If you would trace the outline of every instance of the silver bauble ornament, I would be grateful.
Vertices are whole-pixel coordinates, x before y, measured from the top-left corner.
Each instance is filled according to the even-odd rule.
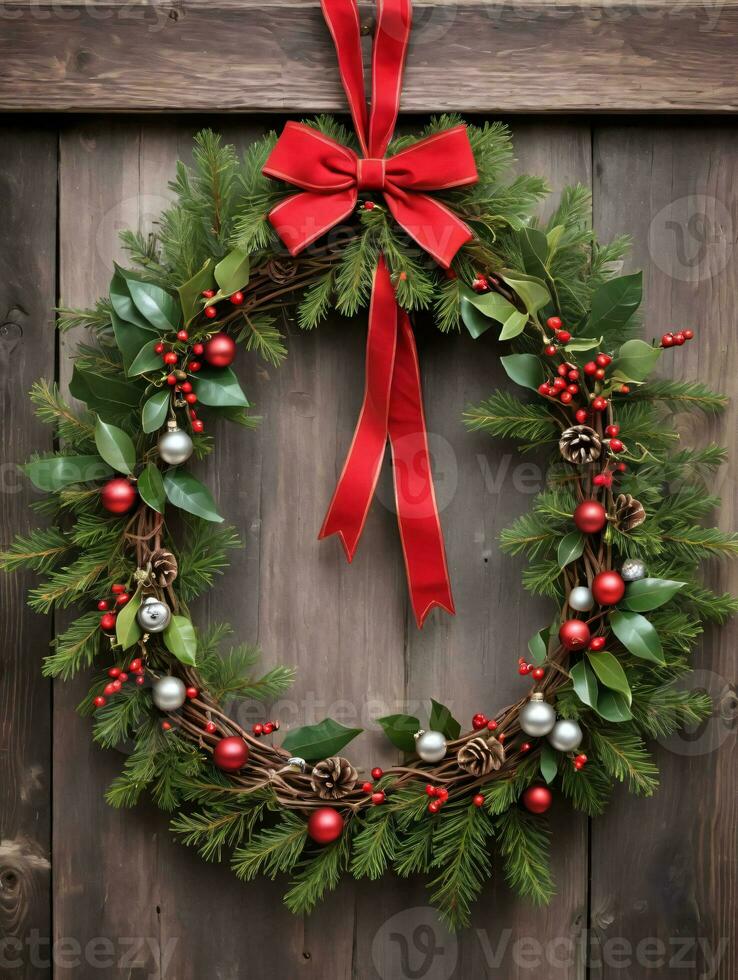
[[[635,558],[628,558],[622,564],[620,573],[623,580],[627,582],[633,582],[645,578],[647,574],[647,569],[645,563],[641,559]]]
[[[443,734],[438,731],[431,730],[419,732],[415,737],[416,747],[416,752],[423,761],[433,763],[438,762],[445,757],[447,749],[447,743]]]
[[[306,760],[300,757],[290,757],[287,762],[287,766],[291,769],[302,773],[306,772],[307,766]]]
[[[519,712],[519,723],[522,730],[527,734],[534,737],[541,737],[547,735],[552,729],[556,721],[556,714],[554,709],[549,703],[545,701],[542,693],[536,691]]]
[[[581,743],[583,736],[582,730],[577,722],[573,720],[563,719],[559,719],[555,724],[553,728],[548,735],[548,740],[553,748],[561,752],[567,752],[575,750]]]
[[[570,592],[568,596],[568,604],[571,609],[578,611],[588,611],[592,609],[594,605],[594,598],[590,589],[585,586],[576,586]]]
[[[137,613],[137,621],[140,627],[147,633],[155,633],[162,632],[169,624],[171,617],[171,613],[169,607],[162,601],[154,597],[147,597],[143,602]]]
[[[174,711],[181,707],[186,699],[186,687],[181,679],[171,676],[164,676],[154,682],[152,690],[152,696],[155,706],[163,711]]]
[[[176,421],[169,420],[167,431],[160,436],[158,443],[158,451],[162,460],[171,465],[180,465],[189,459],[193,451],[193,442],[189,435],[184,431],[178,428]]]

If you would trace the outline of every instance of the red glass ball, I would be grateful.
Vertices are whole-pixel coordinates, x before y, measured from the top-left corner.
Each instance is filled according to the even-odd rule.
[[[550,808],[553,799],[551,791],[545,786],[541,785],[538,785],[527,788],[521,797],[524,805],[529,812],[536,814],[540,814],[544,813]]]
[[[214,747],[213,760],[216,766],[222,770],[229,772],[234,772],[240,769],[246,764],[249,754],[248,747],[241,737],[232,736],[221,739]]]
[[[591,590],[597,604],[601,606],[614,605],[618,603],[623,597],[625,592],[625,582],[617,572],[612,570],[599,572],[594,578],[592,583]]]
[[[204,351],[204,358],[212,367],[223,368],[228,366],[234,361],[236,350],[236,345],[233,339],[225,333],[217,333],[205,344]]]
[[[588,626],[584,621],[576,619],[571,619],[564,622],[559,631],[559,638],[561,643],[567,650],[574,651],[585,649],[588,645],[590,641],[590,630]]]
[[[309,818],[307,827],[308,833],[312,840],[321,845],[328,844],[336,840],[341,836],[344,825],[344,817],[337,811],[328,807],[322,807],[314,811]]]
[[[585,500],[578,505],[575,510],[573,516],[574,522],[578,530],[587,534],[593,534],[602,530],[606,523],[607,518],[605,509],[600,503],[594,500]]]
[[[123,514],[129,511],[136,501],[137,493],[136,489],[127,479],[120,477],[109,481],[101,488],[101,503],[106,510],[114,514]]]

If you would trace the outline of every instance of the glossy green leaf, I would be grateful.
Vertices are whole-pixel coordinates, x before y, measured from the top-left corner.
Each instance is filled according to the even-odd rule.
[[[157,334],[150,330],[145,330],[132,323],[122,320],[113,312],[111,318],[116,344],[121,352],[125,368],[127,373],[139,353],[152,339],[156,342]]]
[[[566,230],[564,225],[558,225],[546,232],[546,237],[549,254],[551,257],[557,249],[562,236]]]
[[[494,325],[496,321],[487,316],[483,313],[465,297],[461,295],[460,302],[460,315],[463,322],[472,338],[477,339]]]
[[[142,282],[128,277],[127,286],[134,304],[146,321],[157,330],[164,333],[169,333],[177,330],[181,319],[179,302],[169,293],[159,286],[148,282]]]
[[[127,475],[132,475],[136,462],[136,451],[131,437],[123,430],[98,418],[95,427],[95,443],[101,457],[114,469]]]
[[[228,296],[241,289],[249,282],[249,258],[246,252],[236,247],[230,252],[215,266],[214,273],[215,279],[222,293]]]
[[[550,293],[540,278],[512,271],[505,271],[499,275],[515,292],[522,301],[530,315],[534,316],[541,309],[551,302]]]
[[[111,281],[109,294],[112,306],[118,319],[129,326],[135,326],[138,331],[149,333],[157,332],[140,313],[131,298],[127,283],[119,267],[116,264],[116,271]]]
[[[376,719],[391,743],[405,752],[410,753],[415,752],[415,740],[414,736],[421,728],[419,720],[415,717],[402,714],[395,714]]]
[[[603,342],[603,336],[596,338],[587,337],[573,338],[565,345],[564,350],[571,353],[586,351],[597,348],[600,348]]]
[[[189,472],[176,468],[165,472],[163,478],[164,486],[167,498],[175,507],[212,522],[222,522],[223,518],[218,514],[215,503],[209,490]]]
[[[642,297],[642,272],[611,279],[601,284],[595,291],[592,298],[590,325],[591,329],[602,333],[622,327],[627,323],[639,307]]]
[[[194,389],[201,404],[214,407],[249,407],[249,403],[242,389],[234,372],[229,366],[225,368],[206,368],[201,370],[195,378]]]
[[[548,257],[549,247],[547,236],[540,229],[525,227],[517,235],[523,261],[523,266],[526,273],[539,279],[545,279],[547,274],[546,265]]]
[[[136,615],[142,600],[140,585],[129,602],[118,612],[116,619],[116,636],[117,642],[123,650],[127,650],[135,644],[143,634],[142,630],[137,621]]]
[[[153,462],[148,462],[137,482],[138,493],[147,505],[159,513],[164,513],[166,502],[166,495],[161,472]]]
[[[330,718],[325,719],[314,725],[305,726],[289,731],[282,742],[282,748],[294,755],[303,758],[308,761],[315,761],[325,759],[337,753],[363,731],[359,728],[349,728]]]
[[[169,624],[162,634],[167,649],[183,664],[191,666],[196,665],[197,640],[195,630],[188,617],[180,615],[172,615]]]
[[[676,595],[678,591],[684,587],[685,582],[655,578],[644,578],[627,585],[624,600],[619,604],[621,608],[637,612],[646,612],[662,606]]]
[[[596,676],[586,660],[582,659],[573,666],[570,670],[570,675],[573,684],[574,690],[581,702],[590,707],[596,708],[598,700],[598,686]]]
[[[145,433],[150,433],[155,431],[163,425],[168,415],[171,392],[169,388],[162,388],[148,399],[144,405],[142,413],[142,428]]]
[[[555,749],[547,742],[542,745],[539,765],[541,773],[544,779],[548,784],[552,783],[558,773],[559,757]]]
[[[544,379],[544,368],[539,358],[532,354],[512,354],[500,358],[503,367],[509,377],[519,385],[535,390],[541,385]]]
[[[97,455],[78,455],[76,456],[55,456],[34,460],[21,466],[22,471],[26,474],[35,487],[45,492],[55,492],[67,486],[78,483],[95,482],[111,475],[113,470]]]
[[[471,336],[476,339],[496,323],[503,324],[513,315],[517,312],[515,306],[497,292],[476,293],[463,283],[459,288],[461,298],[460,307],[461,316]]]
[[[563,568],[580,557],[583,553],[585,545],[585,537],[580,531],[573,531],[566,534],[559,542],[557,553],[557,560],[560,568]]]
[[[461,727],[459,723],[453,716],[448,708],[431,698],[431,709],[429,721],[429,726],[431,730],[440,731],[448,740],[453,740],[459,737],[461,731]]]
[[[547,656],[548,646],[550,631],[546,628],[536,633],[528,642],[528,649],[531,661],[534,665],[539,666],[543,664]]]
[[[75,364],[69,388],[71,395],[84,403],[99,414],[104,414],[106,410],[119,413],[137,408],[141,395],[141,389],[137,383],[82,370]]]
[[[624,382],[643,382],[653,371],[662,353],[662,349],[651,345],[639,339],[632,339],[624,343],[612,363],[611,368],[613,377]]]
[[[202,310],[202,292],[211,288],[216,284],[213,272],[214,266],[213,258],[209,258],[202,267],[190,280],[178,287],[178,292],[182,309],[185,325],[189,325],[190,321]]]
[[[618,723],[628,721],[632,719],[632,714],[629,701],[622,693],[612,690],[601,690],[596,708],[597,713],[605,720]]]
[[[617,691],[623,695],[630,705],[632,697],[630,686],[626,674],[617,658],[607,651],[587,651],[586,656],[599,682],[609,689]]]
[[[529,319],[528,314],[517,310],[504,322],[498,338],[502,341],[512,339],[522,333]]]
[[[634,656],[660,664],[665,663],[664,659],[662,645],[656,630],[648,619],[636,612],[615,610],[610,615],[610,625],[617,638]]]
[[[158,342],[156,339],[152,339],[142,347],[134,359],[127,371],[128,377],[134,377],[146,372],[157,371],[161,371],[163,365],[161,357],[154,349]]]

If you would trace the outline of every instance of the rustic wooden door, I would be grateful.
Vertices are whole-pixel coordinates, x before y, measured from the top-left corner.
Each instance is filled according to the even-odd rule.
[[[549,909],[536,910],[513,898],[500,880],[480,899],[471,929],[450,937],[428,907],[422,881],[345,884],[308,920],[294,919],[280,906],[278,884],[241,885],[225,866],[211,866],[170,839],[164,815],[146,806],[124,813],[107,808],[102,795],[122,758],[96,749],[75,709],[86,682],[52,685],[40,675],[40,661],[59,623],[31,614],[23,602],[28,581],[19,576],[1,582],[0,971],[1,977],[262,978],[494,978],[498,980],[646,980],[669,977],[732,980],[738,973],[735,939],[736,867],[735,624],[702,638],[696,681],[715,697],[715,715],[702,730],[655,748],[663,775],[661,794],[645,802],[618,793],[607,815],[592,824],[563,807],[552,816],[558,895]],[[232,622],[239,637],[259,643],[266,661],[298,665],[298,685],[279,709],[283,721],[309,723],[328,715],[370,727],[355,752],[365,762],[391,758],[371,722],[376,715],[414,706],[440,691],[459,718],[518,696],[514,664],[534,622],[546,622],[547,609],[520,589],[520,567],[496,548],[498,530],[527,507],[543,476],[537,461],[521,463],[512,447],[463,431],[463,407],[505,384],[494,340],[441,336],[429,326],[419,331],[424,390],[458,613],[453,620],[435,613],[420,634],[408,612],[400,551],[386,488],[373,508],[356,562],[348,569],[335,543],[314,540],[359,406],[363,324],[333,321],[310,335],[289,327],[289,359],[278,371],[244,359],[242,380],[264,420],[258,432],[220,431],[209,480],[227,518],[239,528],[246,545],[198,615]],[[87,304],[105,290],[121,227],[147,228],[167,200],[167,181],[196,129],[207,123],[241,146],[288,113],[343,109],[337,77],[316,2],[192,4],[65,3],[40,5],[15,0],[0,11],[1,201],[0,350],[3,454],[0,523],[3,546],[32,522],[32,494],[13,464],[49,444],[49,433],[33,419],[25,394],[35,377],[69,379],[68,339],[54,334],[54,306]],[[599,235],[633,234],[632,267],[644,267],[650,333],[690,324],[701,337],[673,364],[676,372],[738,396],[734,303],[738,288],[738,139],[734,121],[738,98],[734,67],[738,19],[735,5],[501,5],[432,2],[419,7],[403,105],[408,113],[451,109],[510,118],[520,168],[546,176],[556,191],[577,180],[593,188],[593,223]],[[721,527],[735,523],[738,441],[734,404],[726,416],[695,425],[688,438],[726,443],[732,461],[721,474]],[[738,592],[737,571],[726,566],[708,571],[712,587]]]

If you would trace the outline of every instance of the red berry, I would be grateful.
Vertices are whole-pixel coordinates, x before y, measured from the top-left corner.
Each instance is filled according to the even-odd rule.
[[[683,332],[677,332],[674,336],[674,344],[677,346],[682,346],[686,341],[686,339]]]
[[[545,396],[548,394],[549,388],[548,384],[544,383],[538,387],[538,391],[541,395]]]
[[[137,672],[142,666],[142,661],[139,657],[130,662],[129,669],[132,672]]]
[[[487,727],[489,731],[496,731],[498,724],[496,720],[491,720],[487,723]]]
[[[364,210],[370,211],[374,209],[376,206],[375,202],[369,200],[364,202],[363,206]]]
[[[111,592],[116,595],[124,593],[126,589],[125,585],[116,583],[111,586]]]
[[[93,703],[97,708],[102,707],[107,703],[106,699],[103,695],[98,695],[93,699]]]
[[[597,369],[597,365],[594,361],[590,361],[585,364],[583,369],[586,375],[594,375]]]
[[[135,679],[135,684],[138,686],[143,686],[145,683],[145,677],[143,676],[137,676]]]
[[[111,685],[116,692],[120,691],[122,687],[122,682],[119,677],[118,679],[113,680]]]
[[[562,377],[556,377],[553,382],[553,387],[556,392],[564,390],[567,387],[566,382]]]
[[[437,791],[435,787],[430,784],[426,784],[425,790],[426,794],[430,797],[434,797],[437,795]]]
[[[268,722],[263,725],[263,732],[265,735],[269,735],[273,733],[274,727],[271,722]]]
[[[574,396],[568,390],[560,392],[560,401],[565,404],[570,404]]]
[[[120,675],[119,676],[120,681],[124,683],[128,680],[128,676],[130,676],[125,672],[121,671]]]
[[[401,271],[398,276],[399,281],[406,281],[408,277],[408,276],[406,271]]]
[[[592,400],[592,406],[593,410],[598,411],[604,411],[607,407],[607,399],[600,396],[597,397]]]
[[[524,742],[520,745],[520,749],[521,753],[526,753],[530,751],[531,747],[530,743],[526,742]]]
[[[662,336],[661,340],[661,344],[662,348],[666,348],[670,347],[674,345],[674,337],[672,333],[667,333]]]
[[[202,296],[205,298],[211,298],[215,296],[216,294],[215,290],[211,289],[207,289],[202,292]]]
[[[544,353],[548,356],[554,356],[557,351],[557,347],[552,344],[548,344],[544,349]]]
[[[604,353],[600,353],[596,356],[595,360],[598,367],[605,368],[611,363],[612,359],[610,356]]]
[[[164,349],[164,345],[162,342],[158,342],[155,346],[154,348],[154,352],[158,354],[159,354],[163,353]]]
[[[608,437],[615,437],[619,435],[620,431],[620,426],[616,424],[611,424],[606,427],[605,432]]]
[[[567,376],[569,368],[568,364],[564,363],[557,366],[557,374],[563,378]]]
[[[603,636],[596,636],[590,639],[589,646],[590,650],[598,651],[603,649],[606,644],[606,638]]]
[[[568,331],[562,330],[558,330],[556,333],[556,339],[562,344],[568,343],[571,339],[571,335]]]
[[[533,678],[537,681],[542,680],[545,675],[545,670],[541,667],[535,667],[531,673]]]
[[[112,681],[104,687],[104,695],[110,696],[116,693],[116,689]]]
[[[584,754],[579,754],[577,757],[577,761],[581,762],[584,766],[588,761],[588,757]]]
[[[371,793],[371,801],[373,805],[378,805],[382,804],[385,800],[385,795],[384,791],[381,790]]]
[[[204,424],[201,420],[197,419],[192,421],[192,428],[193,432],[200,433],[204,432]]]
[[[472,802],[474,806],[478,808],[484,806],[485,799],[483,795],[479,793],[472,798]]]
[[[529,670],[529,668],[527,664],[524,663],[520,665],[518,669],[518,673],[523,676],[528,674]]]
[[[440,810],[441,804],[439,800],[435,799],[429,802],[427,808],[430,813],[435,814]]]
[[[111,667],[107,672],[109,677],[114,679],[120,677],[122,672],[119,667]]]
[[[199,372],[201,368],[201,363],[197,361],[190,361],[187,367],[188,371],[195,373]]]
[[[575,770],[580,771],[583,767],[582,763],[579,762],[575,760],[573,764]]]
[[[624,394],[626,394],[630,392],[630,387],[626,384],[622,384],[620,387],[619,391]]]
[[[199,356],[203,354],[204,350],[204,345],[200,342],[193,344],[192,349],[193,354]]]
[[[614,438],[609,441],[609,447],[610,451],[614,453],[618,453],[622,452],[625,447],[623,443],[620,439]]]
[[[205,316],[210,319],[214,319],[217,315],[217,311],[216,307],[212,306],[206,306],[204,310]]]
[[[573,369],[568,372],[567,376],[570,381],[578,381],[580,378],[580,373],[577,369]]]
[[[198,400],[197,395],[193,392],[185,394],[185,400],[187,404],[191,405],[196,404]]]
[[[608,473],[601,473],[596,475],[593,479],[593,485],[599,486],[610,487],[612,484],[612,476]]]
[[[193,686],[189,686],[186,690],[186,694],[187,698],[192,699],[196,699],[199,695],[199,691],[197,687]]]
[[[190,381],[186,381],[180,385],[180,390],[186,394],[192,391],[192,385]]]
[[[176,378],[174,374],[169,374],[166,379],[168,385],[173,386],[175,386],[177,382],[176,383]]]
[[[383,775],[383,770],[379,767],[374,767],[371,771],[371,775],[374,780],[380,780]]]
[[[557,316],[552,316],[547,319],[547,327],[551,330],[557,330],[563,327],[563,321]]]
[[[685,340],[689,340],[693,339],[694,335],[694,331],[690,329],[687,329],[682,332],[685,339]]]
[[[486,727],[487,723],[486,717],[482,716],[476,717],[472,721],[472,726],[474,730],[480,730]]]
[[[115,615],[111,613],[105,613],[100,620],[100,627],[106,632],[111,632],[115,629],[116,621]]]
[[[167,731],[171,730],[172,726],[170,722],[164,720],[161,724],[161,728],[163,731]]]
[[[130,601],[130,595],[126,593],[119,595],[116,599],[116,606],[122,606],[126,604]]]
[[[189,339],[189,335],[187,331],[182,329],[177,332],[177,340],[184,342]]]
[[[588,417],[588,412],[584,409],[578,409],[575,415],[576,421],[581,424],[587,421]]]
[[[598,367],[595,371],[594,375],[597,380],[604,380],[606,373],[604,368]]]
[[[97,604],[97,609],[102,612],[109,608],[109,604],[107,600],[100,600]]]
[[[578,393],[579,391],[579,386],[576,384],[571,384],[567,385],[567,390],[570,394],[574,395]]]
[[[260,736],[263,732],[263,725],[260,723],[255,723],[252,727],[252,733],[256,736]]]
[[[441,803],[445,803],[449,796],[449,791],[444,787],[438,788],[437,795]]]
[[[373,792],[373,784],[367,781],[362,784],[362,792],[368,795]]]
[[[500,743],[504,743],[505,742],[507,737],[505,733],[504,732],[497,734],[497,739]]]
[[[617,471],[619,472],[623,472],[627,471],[627,464],[623,462],[619,462],[616,467]]]
[[[205,726],[205,731],[211,734],[215,733],[217,731],[217,727],[215,723],[211,721],[208,721]]]
[[[175,365],[178,360],[178,355],[174,351],[170,351],[165,354],[163,358],[164,363],[170,365]]]
[[[472,287],[474,291],[479,292],[485,292],[489,290],[489,286],[485,278],[478,274],[472,283]]]
[[[242,305],[245,299],[243,292],[238,291],[231,295],[230,300],[231,304],[238,306],[238,305]]]

